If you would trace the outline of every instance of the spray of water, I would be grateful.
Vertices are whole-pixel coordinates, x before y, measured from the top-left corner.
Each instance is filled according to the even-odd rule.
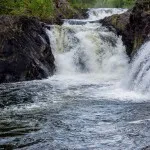
[[[127,83],[127,87],[134,91],[148,93],[150,90],[150,64],[149,60],[150,54],[150,43],[149,41],[147,42],[143,45],[141,47],[139,51],[138,49],[138,53],[135,56],[132,63],[131,70],[129,75],[129,79]]]

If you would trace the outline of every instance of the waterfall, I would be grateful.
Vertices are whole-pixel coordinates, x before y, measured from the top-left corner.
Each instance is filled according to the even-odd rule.
[[[92,20],[96,20],[100,18],[114,14],[120,13],[126,11],[123,9],[92,9],[88,12],[89,14],[89,18],[85,20],[65,20],[63,26],[53,25],[51,26],[51,30],[47,32],[50,38],[52,50],[56,58],[57,74],[71,74],[88,73],[92,73],[109,76],[117,78],[122,76],[127,68],[128,61],[127,57],[125,53],[125,48],[122,42],[121,38],[114,34],[116,33],[111,32],[106,28],[99,23],[91,23],[87,21]]]
[[[50,45],[55,58],[56,70],[56,74],[46,79],[23,82],[0,84],[0,149],[41,150],[73,150],[136,150],[149,149],[150,137],[150,106],[149,95],[141,92],[142,91],[150,91],[150,65],[149,61],[150,53],[150,42],[145,43],[138,52],[130,66],[123,43],[121,38],[101,25],[97,20],[110,15],[124,12],[124,9],[89,9],[89,19],[77,20],[73,19],[64,21],[63,25],[50,25],[50,30],[47,29],[47,33],[50,39]],[[140,92],[134,91],[140,90]]]
[[[134,57],[133,62],[132,60],[131,68],[129,76],[129,79],[127,83],[127,87],[131,89],[129,90],[133,90],[137,92],[142,92],[146,93],[150,91],[150,63],[149,59],[150,55],[150,41],[149,41],[144,44],[143,44],[139,50],[137,50],[138,52]]]
[[[99,20],[112,15],[115,14],[120,14],[126,11],[127,11],[127,9],[117,8],[112,8],[114,9],[110,8],[102,8],[104,9],[100,8],[94,9],[93,7],[93,9],[89,9],[88,13],[89,15],[89,16],[88,20],[92,20],[90,21],[95,20]]]

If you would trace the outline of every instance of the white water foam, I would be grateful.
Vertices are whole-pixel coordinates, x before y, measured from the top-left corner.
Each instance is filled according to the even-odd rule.
[[[85,25],[71,25],[67,23],[64,23],[64,24],[60,30],[60,26],[53,26],[51,31],[49,31],[50,38],[53,44],[52,45],[52,49],[55,54],[56,58],[56,62],[57,68],[59,74],[67,74],[86,73],[84,72],[91,73],[99,73],[104,74],[106,75],[111,73],[111,75],[117,76],[121,76],[127,68],[128,61],[127,57],[125,53],[125,47],[124,47],[120,36],[119,39],[114,33],[110,32],[99,24],[95,23],[94,24],[88,23]],[[58,39],[61,38],[60,40]]]

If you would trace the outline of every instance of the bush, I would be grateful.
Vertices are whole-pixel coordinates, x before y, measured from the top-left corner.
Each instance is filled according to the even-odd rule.
[[[75,8],[88,8],[93,7],[96,2],[96,0],[69,0],[70,5]]]
[[[105,7],[120,8],[128,8],[132,7],[135,2],[135,0],[97,0],[97,2],[95,6],[96,7]]]

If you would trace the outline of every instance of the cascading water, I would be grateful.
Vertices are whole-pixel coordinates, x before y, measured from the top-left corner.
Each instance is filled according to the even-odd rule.
[[[127,9],[123,9],[119,8],[121,9],[115,8],[111,9],[113,8],[106,8],[100,9],[102,8],[98,8],[96,9],[89,9],[88,14],[89,14],[89,18],[87,20],[93,21],[102,19],[106,17],[110,16],[114,14],[120,14],[126,11],[127,11]]]
[[[56,57],[56,63],[59,74],[64,73],[74,74],[79,73],[96,73],[107,76],[111,74],[111,78],[114,75],[119,78],[126,70],[128,65],[128,61],[127,57],[125,53],[125,48],[122,42],[121,37],[118,38],[115,34],[109,31],[104,27],[103,27],[98,23],[91,23],[87,22],[86,24],[82,25],[82,20],[78,20],[75,26],[75,20],[73,20],[74,24],[72,26],[72,20],[66,20],[62,26],[51,26],[51,31],[48,31],[53,51]],[[96,9],[98,10],[91,9],[89,12],[89,18],[85,21],[102,18],[110,15],[114,13],[120,13],[124,11],[123,9]],[[101,14],[101,16],[96,14]]]
[[[129,73],[129,78],[127,88],[128,86],[131,90],[135,90],[137,92],[141,92],[148,93],[150,90],[150,64],[149,60],[150,54],[150,43],[149,41],[147,42],[141,46],[140,50],[138,50],[138,52],[135,56],[132,63],[130,74]]]
[[[128,76],[131,89],[138,87],[145,89],[150,86],[147,81],[149,73],[149,64],[147,60],[150,53],[148,49],[150,45],[149,42],[144,45],[133,63],[130,76],[126,75],[129,70],[128,58],[125,52],[125,48],[122,43],[121,37],[118,37],[107,29],[99,24],[97,20],[116,13],[121,13],[127,10],[122,9],[89,9],[89,18],[82,20],[65,20],[62,26],[55,25],[51,26],[47,33],[50,38],[51,47],[56,60],[57,71],[55,75],[47,79],[40,81],[35,81],[7,84],[0,85],[0,149],[37,150],[59,150],[63,149],[70,150],[140,150],[149,146],[150,140],[150,105],[148,97],[125,89],[127,81]]]

